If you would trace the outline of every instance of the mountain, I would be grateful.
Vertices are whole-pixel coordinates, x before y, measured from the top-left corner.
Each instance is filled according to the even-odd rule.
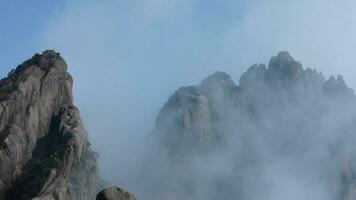
[[[78,108],[73,105],[73,97],[72,93],[73,79],[67,71],[67,65],[63,58],[55,51],[47,50],[41,54],[37,54],[9,73],[8,77],[0,80],[0,192],[0,199],[9,200],[25,200],[29,199],[40,200],[86,200],[95,199],[97,193],[101,186],[101,180],[99,176],[97,165],[97,154],[90,149],[90,145],[80,117]]]
[[[140,198],[148,200],[229,200],[233,199],[246,200],[264,199],[269,200],[291,199],[316,200],[352,200],[356,198],[356,148],[356,98],[353,90],[347,86],[341,75],[326,78],[315,69],[305,68],[287,52],[281,52],[270,59],[268,65],[260,64],[253,65],[243,73],[236,84],[230,75],[223,72],[217,72],[204,79],[200,84],[179,88],[168,100],[158,113],[154,130],[148,137],[138,161],[128,174],[133,174],[127,184]],[[0,199],[7,200],[103,200],[135,200],[134,195],[117,187],[103,188],[97,165],[97,153],[92,151],[78,109],[74,106],[72,93],[73,81],[67,70],[67,65],[58,52],[48,50],[29,59],[9,73],[8,77],[0,80]]]
[[[294,60],[287,52],[281,52],[276,56],[271,58],[268,68],[263,64],[251,66],[241,77],[238,85],[235,84],[229,75],[223,72],[217,72],[209,76],[205,79],[197,86],[180,87],[170,98],[160,111],[157,117],[156,124],[156,132],[169,133],[166,143],[170,148],[175,147],[184,150],[191,147],[189,143],[193,141],[195,149],[198,143],[211,147],[210,143],[215,141],[223,134],[220,128],[214,130],[220,122],[225,123],[240,112],[256,120],[260,115],[264,114],[265,109],[269,109],[277,107],[280,108],[285,104],[302,104],[309,100],[308,104],[315,103],[316,98],[322,98],[326,101],[334,101],[334,98],[349,100],[354,100],[354,95],[353,90],[347,87],[341,75],[336,78],[332,75],[327,81],[322,74],[309,68],[304,70],[299,62]],[[180,145],[187,145],[187,148]]]
[[[221,199],[277,199],[350,200],[356,198],[356,190],[354,176],[356,172],[356,150],[354,146],[356,139],[356,104],[354,91],[347,86],[341,75],[327,79],[315,69],[305,68],[287,52],[281,52],[270,59],[268,65],[258,64],[252,66],[239,78],[239,84],[235,84],[230,75],[223,72],[217,72],[209,76],[198,85],[179,88],[168,100],[158,114],[154,131],[150,135],[148,148],[156,153],[148,155],[143,181],[149,188],[141,195],[153,200],[176,199],[206,200]]]

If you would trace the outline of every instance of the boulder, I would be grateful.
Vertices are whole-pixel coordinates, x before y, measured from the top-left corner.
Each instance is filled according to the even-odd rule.
[[[135,196],[132,194],[121,189],[113,186],[103,190],[97,195],[96,200],[136,200]]]

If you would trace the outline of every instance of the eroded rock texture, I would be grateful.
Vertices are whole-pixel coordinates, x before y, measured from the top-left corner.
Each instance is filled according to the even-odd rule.
[[[20,65],[5,78],[0,81],[0,181],[1,199],[22,200],[28,199],[45,200],[87,200],[94,199],[100,182],[96,165],[96,155],[90,149],[87,135],[83,127],[78,110],[73,104],[72,87],[72,78],[67,72],[67,66],[60,54],[53,51],[45,51],[42,55],[37,54]]]

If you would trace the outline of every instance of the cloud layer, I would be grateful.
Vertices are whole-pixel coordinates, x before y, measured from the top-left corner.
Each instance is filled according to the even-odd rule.
[[[116,173],[118,168],[136,162],[134,158],[120,154],[124,157],[118,161],[114,159],[121,152],[135,152],[137,143],[153,128],[154,119],[159,109],[174,90],[183,85],[195,84],[207,75],[218,70],[227,72],[237,78],[249,66],[255,63],[266,62],[270,56],[281,50],[287,50],[307,67],[316,68],[327,75],[341,73],[350,86],[356,87],[356,75],[353,61],[356,53],[356,30],[353,26],[356,21],[356,3],[351,0],[305,0],[287,1],[277,0],[261,1],[257,0],[247,1],[239,1],[227,0],[223,1],[203,0],[184,1],[172,0],[135,0],[131,1],[111,0],[100,1],[96,0],[87,1],[65,1],[60,10],[46,15],[46,19],[34,36],[28,39],[34,47],[28,48],[37,51],[41,49],[56,49],[65,57],[75,80],[75,93],[77,103],[81,109],[84,120],[94,146],[102,155],[102,169],[104,178],[110,182],[122,184],[122,174]]]

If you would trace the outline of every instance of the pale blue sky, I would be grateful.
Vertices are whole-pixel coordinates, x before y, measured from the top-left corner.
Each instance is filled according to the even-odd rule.
[[[101,161],[105,179],[112,182],[120,180],[120,174],[112,173],[118,167],[131,162],[119,163],[112,159],[118,152],[136,150],[132,146],[153,128],[155,117],[159,109],[173,92],[180,86],[199,83],[204,77],[218,70],[230,73],[237,83],[239,77],[250,65],[261,62],[266,63],[271,56],[282,50],[288,50],[298,60],[308,67],[316,68],[327,75],[341,73],[352,87],[356,87],[355,59],[356,55],[356,3],[352,0],[166,0],[64,0],[60,1],[42,0],[31,1],[15,0],[0,0],[0,76],[5,76],[7,72],[35,53],[48,49],[56,49],[66,59],[75,81],[74,89],[76,100],[95,149],[103,155]]]
[[[53,12],[57,12],[61,7],[59,1],[37,0],[35,4],[31,1],[13,0],[0,0],[0,53],[1,51],[0,60],[0,74],[2,77],[7,74],[9,70],[15,67],[25,59],[31,56],[35,52],[40,50],[37,44],[38,42],[36,38],[41,31],[46,27],[47,19]]]

